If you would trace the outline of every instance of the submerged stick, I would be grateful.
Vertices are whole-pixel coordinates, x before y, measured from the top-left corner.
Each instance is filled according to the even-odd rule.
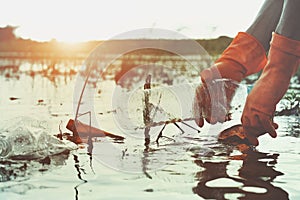
[[[136,127],[135,130],[140,129],[150,128],[152,127],[163,126],[164,124],[177,123],[175,122],[181,123],[199,132],[201,131],[196,128],[184,122],[187,121],[193,121],[196,119],[194,118],[186,118],[182,119],[178,118],[175,118],[173,119],[163,121],[155,122],[151,122],[147,124],[145,124],[145,126]]]
[[[146,81],[144,85],[144,100],[145,106],[143,112],[143,117],[144,123],[145,125],[150,123],[151,122],[150,113],[150,108],[149,99],[150,93],[149,89],[151,89],[151,75],[148,75],[146,79]],[[145,127],[144,133],[145,139],[145,144],[146,146],[149,145],[150,141],[150,136],[149,131],[150,133],[150,127]]]

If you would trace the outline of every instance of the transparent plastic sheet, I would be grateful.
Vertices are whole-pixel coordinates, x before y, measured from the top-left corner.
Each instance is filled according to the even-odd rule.
[[[139,35],[152,32],[149,28],[125,33],[101,44],[92,52],[85,62],[77,77],[74,93],[74,101],[73,105],[75,114],[74,120],[76,128],[82,130],[81,123],[86,125],[117,134],[125,138],[123,142],[114,142],[107,138],[101,138],[101,142],[90,144],[94,157],[103,164],[114,169],[134,173],[144,171],[147,167],[145,163],[151,163],[151,170],[161,169],[165,164],[156,159],[150,161],[147,157],[156,149],[160,149],[155,142],[160,134],[171,140],[161,140],[159,145],[165,144],[170,145],[183,142],[184,148],[188,148],[192,143],[181,140],[187,137],[198,137],[199,129],[195,122],[195,114],[197,109],[194,109],[195,91],[197,87],[201,86],[200,77],[200,72],[213,64],[210,57],[203,47],[197,42],[179,34],[168,30],[155,30],[160,34],[175,35],[185,40],[164,41],[160,40],[141,40],[121,45],[113,40],[118,38]],[[241,84],[231,83],[237,87],[237,100],[232,100],[234,106],[232,116],[238,115],[242,108],[243,102],[247,96],[245,87]],[[225,89],[229,80],[220,80],[217,88],[221,92],[217,98],[213,98],[213,114],[218,108],[218,101],[227,102]],[[202,136],[220,132],[223,128],[218,124],[214,126],[201,128]],[[163,160],[175,160],[183,155],[166,151],[160,151],[159,157]],[[213,94],[214,87],[209,87],[209,93]],[[92,131],[87,128],[85,136]],[[151,81],[147,84],[147,78],[151,76]],[[220,73],[215,76],[221,78]],[[134,164],[141,162],[141,165]]]
[[[0,131],[0,160],[10,159],[25,160],[39,159],[47,157],[47,156],[59,154],[63,152],[72,150],[78,148],[74,144],[66,140],[60,140],[52,135],[54,133],[49,133],[49,129],[46,121],[38,120],[33,118],[25,117],[16,117],[2,123]]]
[[[132,90],[116,85],[110,81],[103,81],[103,88],[101,87],[103,91],[108,88],[108,84],[114,85],[113,90],[107,90],[107,99],[103,93],[102,96],[94,98],[95,106],[95,110],[100,113],[95,116],[99,117],[100,129],[111,131],[114,129],[113,133],[122,135],[126,139],[121,143],[115,143],[111,140],[107,138],[101,138],[99,142],[94,142],[92,153],[94,157],[104,164],[115,169],[133,173],[141,172],[143,168],[147,168],[147,172],[154,170],[161,169],[165,164],[162,160],[174,161],[181,158],[183,150],[179,150],[179,148],[184,148],[189,149],[189,147],[195,145],[196,138],[201,138],[200,140],[208,140],[213,143],[218,141],[215,137],[225,128],[221,123],[214,125],[207,123],[201,128],[197,126],[194,120],[195,118],[194,102],[197,88],[201,86],[201,82],[171,85],[165,85],[153,84],[150,89],[144,89],[144,84]],[[247,85],[237,83],[226,79],[217,81],[223,90],[230,86],[235,86],[235,94],[231,102],[231,108],[229,111],[233,119],[225,126],[231,126],[240,123],[240,118],[247,95]],[[146,98],[148,98],[149,118],[149,124],[145,119]],[[146,137],[150,138],[149,149],[146,144]],[[162,136],[157,144],[156,141],[161,131]],[[172,152],[176,148],[168,147],[169,145],[178,147],[178,151]],[[114,111],[108,113],[104,112],[105,109]],[[153,159],[148,158],[155,152]],[[111,100],[111,108],[108,105]],[[147,136],[144,132],[149,131]],[[221,94],[220,97],[225,98]]]

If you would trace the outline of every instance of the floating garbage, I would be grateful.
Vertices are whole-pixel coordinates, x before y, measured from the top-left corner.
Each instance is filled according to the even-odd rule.
[[[6,159],[29,160],[43,158],[52,155],[63,153],[63,152],[72,150],[77,148],[76,145],[66,140],[61,140],[53,136],[49,131],[46,121],[42,121],[31,118],[25,117],[20,117],[6,121],[4,127],[1,127],[0,132],[0,160]]]
[[[249,141],[241,124],[238,124],[224,130],[220,133],[218,137],[218,141],[227,144],[237,147],[237,149],[241,151],[241,152],[245,152],[253,148]]]
[[[75,138],[78,137],[89,137],[87,136],[96,137],[103,137],[107,136],[118,140],[122,140],[125,139],[124,137],[108,132],[97,128],[90,125],[85,124],[77,120],[76,122],[72,119],[70,119],[67,124],[66,128],[73,132],[73,139],[70,140],[76,143],[80,143],[80,138]]]

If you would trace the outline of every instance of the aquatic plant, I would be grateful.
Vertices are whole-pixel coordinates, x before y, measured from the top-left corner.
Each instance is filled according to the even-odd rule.
[[[292,115],[299,115],[300,111],[300,94],[299,90],[296,90],[292,89],[291,91],[286,94],[283,98],[280,103],[282,105],[283,109],[280,111],[275,113],[275,115],[279,116],[283,116],[283,115],[287,116]]]

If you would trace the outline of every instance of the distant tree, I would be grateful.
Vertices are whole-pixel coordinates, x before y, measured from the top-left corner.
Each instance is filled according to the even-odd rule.
[[[14,33],[14,32],[17,27],[11,26],[7,26],[3,28],[0,27],[0,41],[7,41],[16,39],[16,37]]]
[[[214,57],[218,57],[228,46],[232,40],[232,38],[225,36],[220,36],[219,38],[213,39],[201,39],[196,41],[210,54],[210,55]]]

